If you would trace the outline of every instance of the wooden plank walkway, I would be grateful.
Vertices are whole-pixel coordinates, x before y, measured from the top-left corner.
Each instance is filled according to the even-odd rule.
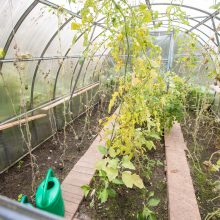
[[[84,196],[82,191],[81,186],[85,184],[90,184],[91,181],[95,172],[95,165],[98,160],[102,158],[102,154],[98,151],[97,146],[100,145],[105,146],[106,143],[104,139],[103,141],[104,134],[106,129],[112,129],[114,123],[114,119],[112,119],[101,131],[94,141],[86,152],[75,165],[73,168],[64,180],[61,185],[65,208],[65,218],[68,219],[77,219],[74,216],[79,206],[82,201]],[[116,115],[118,112],[118,108],[114,113]]]
[[[188,165],[185,151],[186,147],[180,125],[179,123],[175,123],[169,134],[165,134],[165,148],[166,152],[167,172],[167,180],[168,194],[169,208],[168,206],[169,214],[169,220],[201,220],[197,202],[190,173],[190,170]]]

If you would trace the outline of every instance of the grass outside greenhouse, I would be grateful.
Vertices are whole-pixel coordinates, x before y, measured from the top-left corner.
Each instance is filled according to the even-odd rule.
[[[220,37],[220,2],[215,0],[178,0],[174,1],[142,0],[8,0],[1,0],[0,27],[1,32],[0,45],[0,219],[56,219],[60,218],[85,220],[94,219],[181,220],[220,220],[220,63],[219,59]]]

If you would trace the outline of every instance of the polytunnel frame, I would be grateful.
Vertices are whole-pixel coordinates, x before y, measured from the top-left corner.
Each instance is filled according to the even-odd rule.
[[[195,25],[190,29],[185,32],[193,32],[191,31],[195,29],[199,30],[198,27],[205,24],[205,23],[211,19],[212,21],[214,31],[213,29],[213,31],[215,34],[216,40],[219,48],[219,38],[217,32],[216,26],[213,18],[215,18],[220,21],[220,19],[217,15],[219,14],[219,12],[218,10],[214,11],[216,12],[210,13],[204,10],[187,5],[183,4],[169,3],[150,3],[150,0],[149,2],[151,6],[159,6],[161,5],[168,6],[170,6],[171,5],[179,7],[187,8],[198,11],[202,13],[208,15],[201,21],[199,21],[199,23]]]
[[[188,19],[196,22],[198,23],[201,22],[195,19],[200,17],[185,17],[185,19]],[[203,24],[204,26],[214,32],[215,32],[214,28],[211,27],[206,24]],[[164,16],[157,19],[158,20],[159,20],[163,22],[164,21],[170,21],[168,20],[161,20],[159,19],[163,18],[167,16]],[[175,19],[171,21],[176,21],[180,19]],[[165,13],[160,13],[161,15],[165,15]],[[216,32],[216,35],[217,33],[220,37],[220,33]],[[151,21],[153,22],[157,21],[155,20]],[[204,16],[203,17],[204,19]]]
[[[82,56],[78,56],[66,57],[67,56],[61,57],[55,57],[51,56],[46,58],[44,58],[42,54],[44,53],[45,54],[47,50],[57,35],[58,35],[59,31],[63,29],[72,19],[76,17],[77,18],[82,19],[80,15],[69,10],[65,8],[63,8],[64,11],[71,15],[71,17],[59,27],[58,28],[58,29],[52,36],[46,45],[44,49],[41,54],[41,56],[36,58],[36,57],[25,59],[18,59],[20,60],[12,59],[3,59],[6,57],[8,50],[15,35],[18,30],[22,24],[23,22],[34,8],[38,5],[38,3],[52,7],[52,8],[57,10],[61,7],[60,6],[51,2],[47,0],[34,0],[31,4],[23,13],[17,21],[8,38],[4,47],[4,57],[0,59],[0,72],[1,72],[3,64],[8,62],[21,61],[31,61],[38,60],[34,73],[35,77],[36,77],[39,65],[40,65],[41,60],[50,60],[62,58],[64,59],[67,58],[79,58]],[[31,93],[31,97],[29,113],[39,108],[33,108],[33,86],[34,84],[32,79]],[[107,30],[107,28],[98,22],[99,22],[105,18],[102,18],[95,22],[94,21],[92,26],[97,26],[101,27],[106,30]],[[0,124],[4,124],[14,119],[14,117],[1,123]],[[81,34],[80,35],[81,38],[86,31],[86,30]]]
[[[176,25],[174,25],[172,26],[179,28],[184,34],[184,30],[186,34],[189,35],[189,33],[186,33],[186,30],[189,30],[183,27],[180,27]],[[206,44],[207,47],[211,46],[202,38],[198,35],[194,33],[204,44]],[[210,54],[209,56],[213,63],[215,67],[216,70],[216,66],[214,60],[213,62],[213,58]],[[169,26],[165,24],[160,26],[163,27],[167,28]],[[198,42],[204,49],[204,45],[199,41]]]
[[[212,28],[208,26],[215,34],[216,39],[217,43],[213,42],[218,48],[219,46],[219,34],[216,29],[215,23],[213,18],[215,18],[220,21],[220,19],[217,15],[220,13],[217,10],[213,13],[212,14],[204,10],[187,5],[182,4],[170,3],[150,3],[150,1],[149,0],[145,0],[147,6],[150,11],[152,11],[152,7],[150,6],[165,5],[163,6],[170,5],[175,5],[173,6],[183,7],[198,11],[202,13],[208,15],[202,21],[198,21],[194,19],[191,19],[197,22],[198,22],[195,26],[191,26],[191,29],[186,29],[186,33],[193,31],[195,29],[201,32],[202,31],[197,28],[202,25],[207,26],[205,23],[206,22],[211,19],[213,26],[213,30]],[[9,46],[10,46],[14,36],[17,31],[20,27],[23,22],[33,9],[40,3],[44,5],[46,5],[53,8],[54,9],[58,10],[61,6],[58,5],[51,2],[47,0],[34,0],[31,4],[23,13],[17,21],[15,25],[8,38],[4,47],[4,52],[5,52],[4,56],[0,61],[0,72],[4,63],[9,61],[13,62],[13,60],[10,60],[4,59],[7,53]],[[61,8],[73,17],[68,18],[68,22],[63,23],[61,27],[58,28],[58,29],[47,44],[44,49],[45,53],[61,29],[67,24],[75,17],[81,19],[83,18],[77,13],[65,8]],[[41,62],[41,60],[49,60],[58,59],[61,57],[54,57],[52,56],[48,57],[44,57],[42,56],[38,58],[34,57],[29,59],[23,59],[23,61],[30,61],[37,60]],[[101,21],[97,21],[93,22],[93,26],[98,26],[102,28],[107,29],[105,26],[99,23]],[[32,99],[30,111],[28,112],[33,112],[37,107],[33,109],[33,101]],[[203,38],[197,35],[203,42],[207,44]],[[76,56],[72,58],[81,58]],[[68,57],[64,56],[63,59],[67,58]],[[38,68],[37,67],[35,71],[37,72]],[[151,22],[154,24],[155,20]],[[59,74],[59,67],[57,73]],[[7,122],[4,122],[0,124],[3,124]],[[180,27],[184,30],[185,28]],[[54,88],[55,92],[56,88]],[[10,121],[10,119],[6,121]]]

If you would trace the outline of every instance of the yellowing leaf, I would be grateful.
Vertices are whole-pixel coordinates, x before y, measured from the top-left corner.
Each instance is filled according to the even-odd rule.
[[[96,165],[96,169],[99,170],[105,170],[107,161],[107,159],[104,159],[97,161]]]
[[[119,160],[120,159],[117,158],[109,160],[108,167],[110,167],[116,169],[117,169]]]
[[[135,174],[131,174],[131,172],[129,171],[124,171],[122,174],[122,179],[124,183],[128,188],[132,188],[133,186],[134,185],[141,189],[144,188],[144,185],[142,180],[139,175]]]
[[[116,151],[111,147],[109,150],[109,155],[113,158],[117,155]]]
[[[144,188],[144,185],[142,180],[139,175],[135,174],[133,174],[132,177],[134,185],[141,189]]]
[[[76,30],[80,29],[80,25],[81,26],[79,23],[73,22],[71,24],[71,30]]]
[[[133,182],[132,175],[130,171],[124,171],[122,174],[122,180],[124,183],[128,188],[132,188],[133,186]]]
[[[123,157],[122,161],[122,165],[123,167],[128,169],[135,170],[135,168],[132,162],[130,161],[128,156],[127,155]]]
[[[3,58],[5,55],[5,53],[3,49],[1,47],[0,50],[0,58]]]
[[[117,177],[118,173],[118,169],[113,168],[111,167],[107,167],[105,170],[107,176],[110,182],[111,181],[113,180]]]

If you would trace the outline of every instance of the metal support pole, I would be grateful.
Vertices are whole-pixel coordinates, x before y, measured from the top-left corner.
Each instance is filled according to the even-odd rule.
[[[219,38],[218,34],[214,20],[213,16],[212,19],[211,17],[213,27],[215,34],[216,40],[219,48]]]
[[[170,71],[172,67],[173,63],[174,48],[174,33],[173,31],[170,35],[170,44],[168,57],[167,70],[168,71]]]

